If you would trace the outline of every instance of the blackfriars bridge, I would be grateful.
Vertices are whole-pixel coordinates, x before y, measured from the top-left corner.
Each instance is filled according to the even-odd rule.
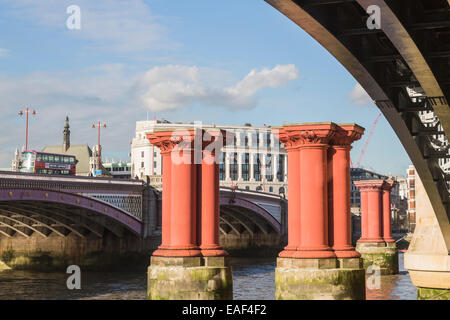
[[[160,244],[161,228],[161,193],[140,180],[127,180],[106,178],[51,176],[11,172],[0,172],[0,253],[8,250],[29,251],[53,251],[74,256],[81,256],[92,251],[150,251]],[[236,250],[260,247],[280,247],[283,231],[282,226],[284,222],[287,208],[285,199],[275,195],[223,187],[220,191],[220,226],[221,240],[227,248]]]

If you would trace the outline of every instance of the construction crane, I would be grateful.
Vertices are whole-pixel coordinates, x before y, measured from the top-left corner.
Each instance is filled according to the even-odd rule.
[[[369,134],[361,151],[360,157],[359,158],[356,164],[356,168],[359,168],[363,157],[367,148],[371,138],[374,132],[376,126],[382,114],[380,113],[379,113],[372,126]],[[352,166],[353,168],[353,162],[351,162]]]

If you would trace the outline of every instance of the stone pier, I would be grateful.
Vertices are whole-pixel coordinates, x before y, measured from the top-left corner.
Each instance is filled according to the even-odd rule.
[[[364,267],[367,268],[373,265],[379,267],[381,275],[390,275],[398,273],[398,254],[396,245],[391,233],[391,204],[390,193],[395,183],[394,181],[374,180],[363,180],[353,182],[358,187],[361,193],[361,237],[357,242],[356,250],[360,253],[364,261]]]
[[[420,178],[416,172],[415,179],[416,215],[416,227],[412,239],[405,257],[405,267],[408,271],[412,282],[417,288],[418,300],[450,300],[450,253],[445,241],[445,235],[450,235],[449,228],[446,234],[444,228],[441,228],[435,212]]]
[[[287,300],[338,299],[365,299],[365,274],[360,256],[351,245],[350,222],[350,163],[349,152],[353,141],[360,139],[365,129],[354,124],[315,123],[311,124],[293,124],[273,129],[285,147],[288,157],[289,200],[288,205],[288,244],[278,257],[275,278],[276,289],[275,298]]]
[[[172,130],[148,134],[147,137],[152,144],[160,148],[163,158],[162,244],[153,254],[148,272],[148,299],[157,300],[205,300],[232,299],[232,272],[228,260],[228,255],[219,244],[219,184],[218,161],[220,151],[225,139],[225,131],[215,130],[211,131],[197,130],[193,128],[181,132]],[[205,144],[204,140],[213,142]]]

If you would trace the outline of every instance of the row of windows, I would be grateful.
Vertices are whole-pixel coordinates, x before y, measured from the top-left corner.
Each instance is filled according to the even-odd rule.
[[[37,168],[36,173],[43,174],[48,174],[65,175],[69,175],[72,173],[68,170],[61,170],[43,169],[38,169]]]
[[[41,154],[37,154],[37,156],[36,161],[41,162],[51,162],[58,163],[75,164],[75,158],[73,157],[64,156],[54,155]]]
[[[106,170],[110,172],[113,171],[115,172],[120,171],[130,171],[131,169],[132,168],[128,166],[126,167],[118,167],[106,168]]]

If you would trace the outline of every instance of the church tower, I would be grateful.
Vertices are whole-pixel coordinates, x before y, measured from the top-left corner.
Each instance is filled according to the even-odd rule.
[[[70,147],[70,132],[69,119],[67,115],[65,119],[65,124],[63,134],[63,142],[62,149],[63,147],[63,152],[66,152]]]

